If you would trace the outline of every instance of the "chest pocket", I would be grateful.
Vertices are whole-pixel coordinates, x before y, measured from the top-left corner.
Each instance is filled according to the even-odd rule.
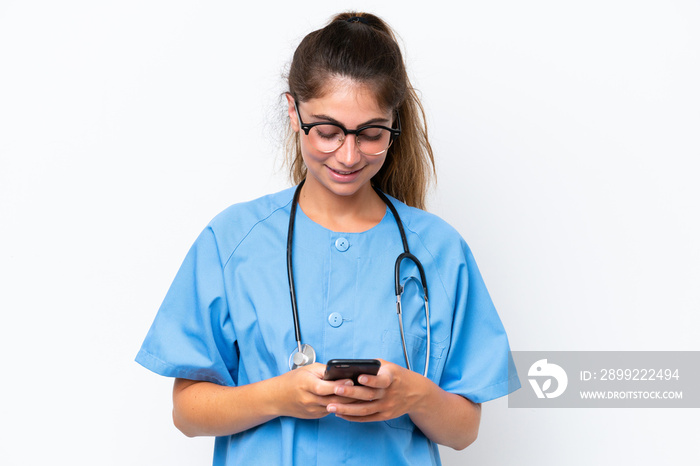
[[[382,358],[406,368],[406,365],[397,318],[396,329],[386,330],[382,337]],[[427,335],[420,336],[412,333],[405,332],[406,347],[411,365],[413,371],[423,374],[425,367],[427,344]],[[444,363],[444,358],[445,346],[441,344],[431,341],[429,363],[428,378],[437,383],[436,376],[442,373],[442,367]],[[406,414],[397,418],[385,421],[390,427],[412,431],[415,427],[409,416]]]

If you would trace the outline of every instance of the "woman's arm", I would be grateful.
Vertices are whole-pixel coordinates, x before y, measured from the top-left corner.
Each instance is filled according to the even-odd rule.
[[[347,386],[341,385],[335,388],[335,394],[361,401],[352,404],[332,403],[327,405],[327,410],[349,421],[361,422],[378,421],[392,419],[407,413],[419,429],[432,441],[460,450],[465,448],[476,440],[480,423],[481,405],[473,403],[464,397],[446,392],[433,382],[419,374],[384,360],[377,376],[360,376],[361,386]]]
[[[173,419],[175,426],[187,436],[218,436],[231,435],[261,424],[279,416],[289,416],[307,419],[321,418],[328,414],[326,407],[329,403],[352,403],[354,400],[334,395],[335,389],[348,381],[322,381],[324,365],[316,363],[261,382],[235,387],[229,387],[207,382],[179,379],[175,380],[173,391]]]

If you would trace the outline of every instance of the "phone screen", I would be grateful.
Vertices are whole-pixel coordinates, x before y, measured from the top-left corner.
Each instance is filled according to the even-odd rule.
[[[333,359],[328,361],[323,379],[330,380],[351,379],[354,384],[358,384],[357,378],[363,374],[372,375],[376,375],[381,365],[380,361],[373,359]]]

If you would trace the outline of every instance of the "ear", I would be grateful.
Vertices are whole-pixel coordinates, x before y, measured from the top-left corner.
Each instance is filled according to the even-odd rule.
[[[294,99],[290,93],[284,93],[287,100],[288,106],[288,114],[290,121],[291,127],[294,132],[299,132],[300,128],[297,114],[295,108],[295,103]]]

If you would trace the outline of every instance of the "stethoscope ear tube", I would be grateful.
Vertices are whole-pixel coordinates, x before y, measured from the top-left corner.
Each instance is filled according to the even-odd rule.
[[[427,292],[427,286],[422,266],[420,262],[412,255],[405,253],[397,258],[395,271],[396,295],[397,315],[399,323],[401,341],[407,368],[412,371],[406,345],[403,321],[403,317],[401,299],[404,289],[404,285],[401,285],[398,279],[400,272],[400,265],[403,259],[407,258],[415,263],[419,269],[421,277],[420,283],[424,290],[424,303],[426,323],[426,355],[423,376],[427,377],[429,366],[431,343],[431,330],[430,321],[429,302]],[[419,281],[414,275],[409,280]]]

